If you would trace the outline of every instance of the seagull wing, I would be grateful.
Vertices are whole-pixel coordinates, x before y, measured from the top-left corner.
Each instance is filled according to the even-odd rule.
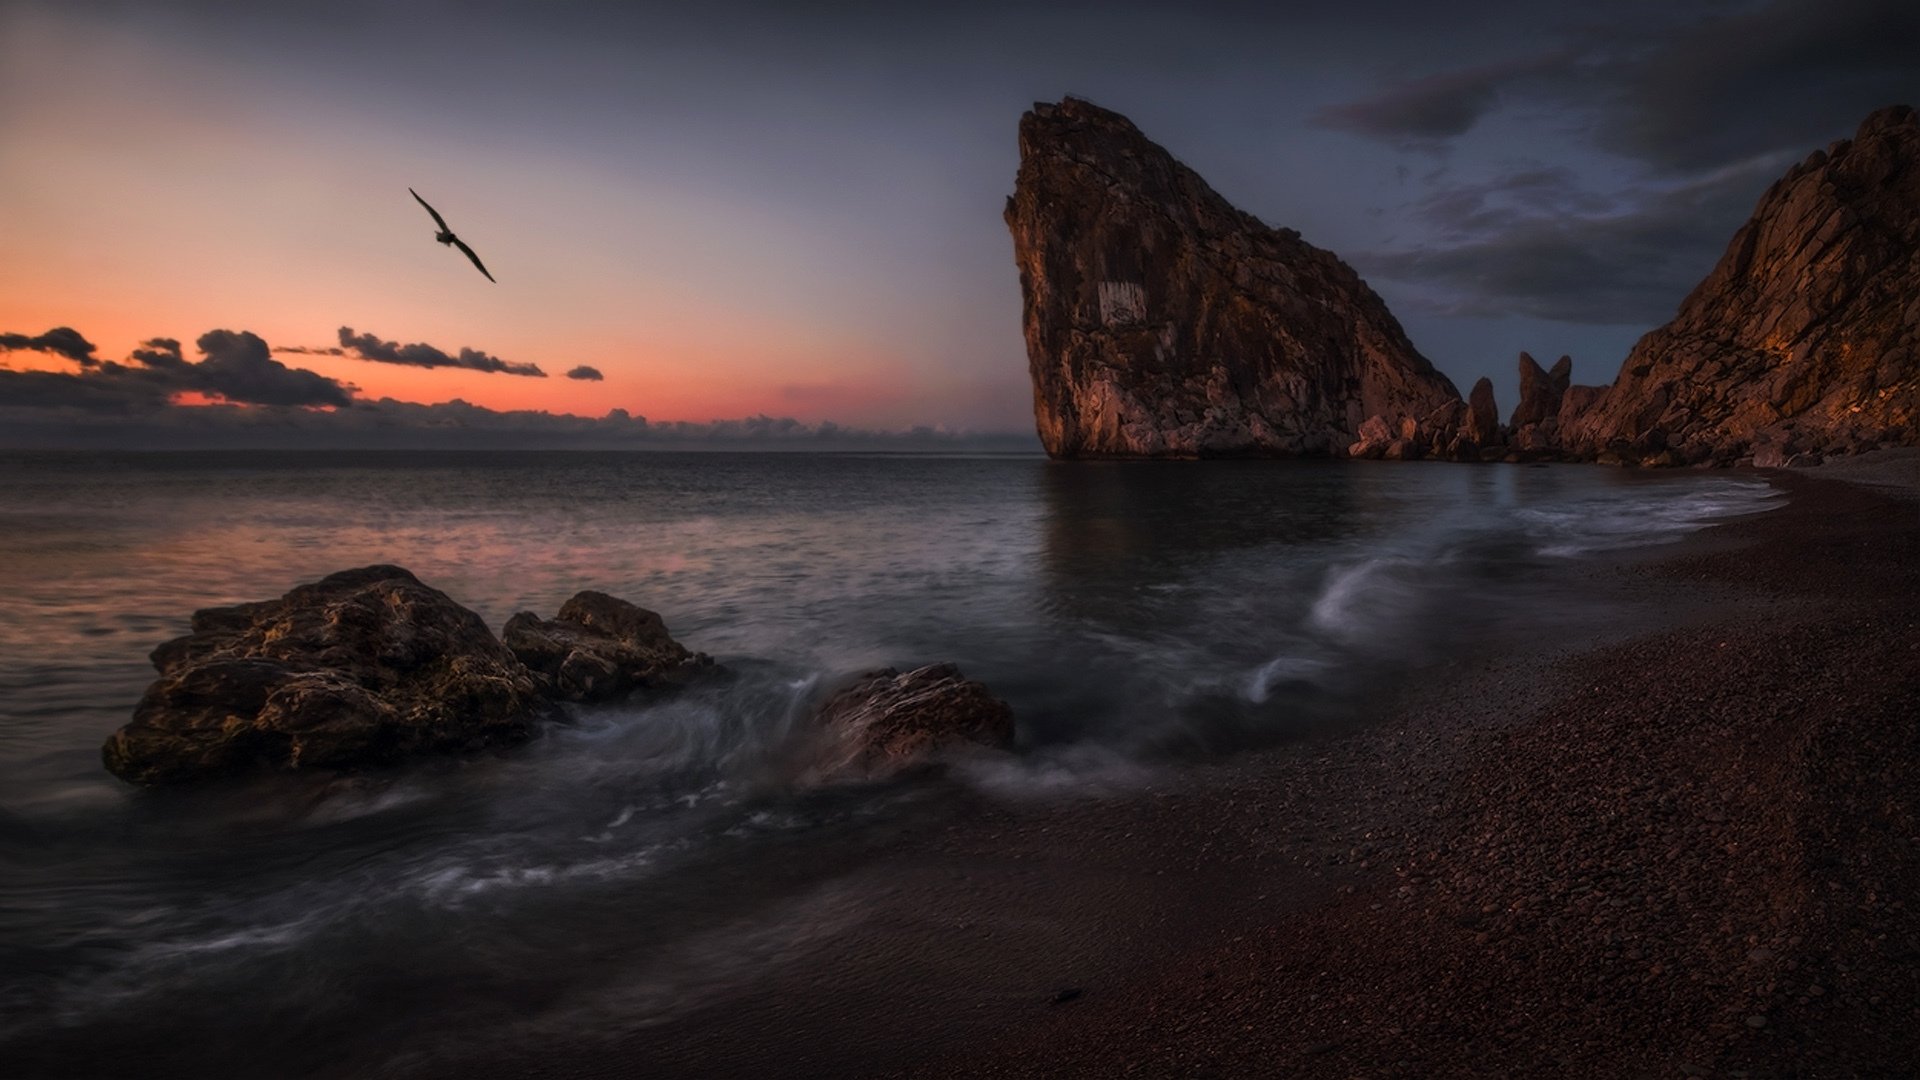
[[[410,194],[427,210],[442,231],[451,231],[444,220],[433,207],[409,187]]]
[[[466,243],[455,236],[453,242],[473,263],[480,272],[491,282],[495,281],[485,267],[480,259]]]

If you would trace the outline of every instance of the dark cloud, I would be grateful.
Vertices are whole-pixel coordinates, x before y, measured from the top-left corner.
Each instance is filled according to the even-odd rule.
[[[1550,53],[1438,73],[1393,86],[1367,99],[1324,107],[1308,119],[1312,126],[1346,131],[1409,148],[1439,149],[1450,139],[1465,133],[1499,102],[1503,90],[1520,80],[1564,68],[1570,61],[1570,54],[1557,50]]]
[[[587,365],[579,365],[567,371],[565,377],[573,380],[602,381],[604,376],[597,368]]]
[[[1806,150],[1835,136],[1881,105],[1920,102],[1920,5],[1910,0],[1787,0],[1697,23],[1618,65],[1611,82],[1621,89],[1602,101],[1597,138],[1600,146],[1668,170],[1700,170],[1772,151]]]
[[[0,351],[18,350],[47,352],[65,357],[84,367],[91,367],[99,362],[95,352],[96,347],[76,331],[67,327],[57,327],[38,335],[27,335],[16,333],[0,333]]]
[[[1324,110],[1315,121],[1415,150],[1443,147],[1504,101],[1522,108],[1528,127],[1546,124],[1575,143],[1580,169],[1523,165],[1490,182],[1464,183],[1429,175],[1433,193],[1410,206],[1404,247],[1356,255],[1353,261],[1371,275],[1403,283],[1403,294],[1438,315],[1523,316],[1590,325],[1645,326],[1663,322],[1712,266],[1767,185],[1793,160],[1850,131],[1870,111],[1889,103],[1920,100],[1920,4],[1905,0],[1775,0],[1759,3],[1593,12],[1585,24],[1558,32],[1557,50],[1536,59],[1462,67],[1391,88],[1369,99]]]
[[[196,363],[184,359],[177,340],[160,337],[143,342],[126,363],[98,361],[78,372],[24,372],[0,370],[0,402],[27,409],[67,409],[92,414],[144,414],[166,409],[176,395],[192,393],[235,404],[292,408],[343,407],[354,401],[354,387],[310,371],[288,367],[271,358],[267,344],[253,333],[215,330],[201,336],[196,344],[205,358]]]
[[[176,339],[166,338],[154,338],[143,342],[130,354],[130,359],[151,368],[163,370],[180,371],[190,366],[181,353],[180,343]]]
[[[1601,149],[1674,172],[1705,171],[1766,153],[1818,145],[1882,105],[1920,101],[1920,5],[1908,0],[1777,0],[1772,3],[1669,8],[1666,12],[1624,9],[1606,21],[1600,14],[1562,37],[1561,45],[1535,56],[1446,70],[1387,88],[1369,98],[1323,108],[1309,120],[1316,126],[1344,130],[1410,149],[1438,149],[1469,130],[1504,99],[1556,110]]]
[[[182,369],[191,388],[235,403],[288,406],[344,406],[352,402],[353,388],[336,380],[305,369],[290,368],[271,358],[268,344],[258,336],[246,331],[212,330],[198,338],[197,346],[207,359]]]
[[[1579,189],[1571,174],[1556,169],[1517,174],[1504,183],[1454,187],[1435,194],[1416,207],[1416,215],[1438,239],[1406,250],[1358,254],[1353,262],[1370,275],[1407,284],[1417,302],[1441,315],[1515,315],[1591,325],[1653,325],[1671,318],[1681,299],[1706,275],[1786,160],[1770,158],[1688,182],[1601,195]]]
[[[508,362],[480,351],[463,347],[457,354],[451,355],[435,347],[419,343],[402,345],[393,341],[385,341],[372,334],[357,334],[349,327],[343,326],[338,330],[340,345],[348,355],[369,361],[427,368],[451,367],[491,373],[546,378],[546,373],[535,364]]]
[[[51,412],[88,415],[97,414],[124,416],[148,413],[165,407],[173,391],[161,382],[127,377],[123,374],[96,370],[84,373],[11,370],[0,368],[0,414],[12,413],[22,423],[36,413]]]

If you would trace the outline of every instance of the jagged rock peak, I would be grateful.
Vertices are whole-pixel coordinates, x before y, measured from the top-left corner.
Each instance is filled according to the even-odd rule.
[[[1121,115],[1073,97],[1054,104],[1036,104],[1020,123],[1021,166],[1005,212],[1020,272],[1038,434],[1055,457],[1154,457],[1338,455],[1355,442],[1363,423],[1377,415],[1392,428],[1420,421],[1460,398],[1452,384],[1415,350],[1380,298],[1337,256],[1237,209]]]
[[[1710,275],[1687,297],[1673,321],[1645,336],[1630,353],[1615,383],[1567,424],[1561,438],[1574,451],[1668,464],[1852,452],[1885,443],[1920,443],[1920,176],[1920,120],[1909,106],[1894,106],[1869,115],[1854,137],[1813,153],[1770,187]]]

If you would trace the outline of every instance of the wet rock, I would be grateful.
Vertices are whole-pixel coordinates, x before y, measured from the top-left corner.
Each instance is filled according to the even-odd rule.
[[[1021,166],[1004,215],[1015,243],[1038,432],[1049,455],[1065,458],[1336,455],[1365,438],[1358,431],[1367,417],[1420,418],[1460,396],[1449,380],[1415,349],[1379,297],[1338,257],[1238,210],[1122,116],[1070,97],[1056,104],[1036,104],[1020,123]]]
[[[557,700],[583,703],[615,701],[639,690],[679,686],[713,664],[708,656],[690,651],[672,638],[659,614],[598,591],[582,591],[564,603],[554,620],[544,620],[530,612],[518,612],[506,623],[501,640],[542,681],[543,689]]]
[[[824,740],[817,759],[807,773],[814,779],[878,778],[927,761],[946,752],[973,747],[1007,747],[1013,739],[1014,723],[1011,708],[991,694],[984,684],[968,679],[952,664],[934,664],[902,674],[892,668],[866,673],[818,705],[812,722]]]
[[[294,589],[278,599],[196,612],[191,633],[155,648],[151,658],[161,674],[137,704],[132,720],[112,735],[102,749],[105,766],[117,776],[136,783],[176,783],[207,779],[249,769],[343,769],[390,763],[413,754],[473,749],[522,741],[551,707],[540,695],[533,676],[491,632],[480,617],[398,567],[381,565],[345,571]]]

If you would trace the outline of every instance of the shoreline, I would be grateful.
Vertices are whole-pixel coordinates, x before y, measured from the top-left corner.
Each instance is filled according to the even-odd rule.
[[[1384,738],[1438,738],[1450,763],[1409,786],[1400,824],[1328,863],[1358,869],[1334,900],[1290,917],[1255,920],[1237,937],[1177,962],[1159,979],[1037,1023],[977,1058],[921,1063],[904,1076],[1179,1075],[1255,1076],[1652,1075],[1807,1076],[1898,1075],[1920,1059],[1920,920],[1908,899],[1920,893],[1920,794],[1900,776],[1920,749],[1910,709],[1920,694],[1920,513],[1897,495],[1818,474],[1774,473],[1793,501],[1773,511],[1720,525],[1623,573],[1650,587],[1709,588],[1733,600],[1712,615],[1513,671],[1494,667],[1404,703]],[[1902,482],[1917,461],[1900,457],[1873,482]],[[1528,696],[1537,703],[1506,716],[1506,698]]]
[[[932,815],[933,835],[903,823],[898,840],[809,899],[856,912],[826,940],[793,943],[752,992],[689,1006],[668,1023],[559,1047],[537,1037],[430,1067],[427,1075],[526,1077],[697,1076],[1027,1076],[1888,1075],[1920,1055],[1920,921],[1905,898],[1920,894],[1920,799],[1899,777],[1920,746],[1899,705],[1920,698],[1920,618],[1905,610],[1920,591],[1920,514],[1887,491],[1779,471],[1787,505],[1717,525],[1663,549],[1582,569],[1626,595],[1679,601],[1652,630],[1618,626],[1589,640],[1443,664],[1393,692],[1389,718],[1199,765],[1110,797]]]

